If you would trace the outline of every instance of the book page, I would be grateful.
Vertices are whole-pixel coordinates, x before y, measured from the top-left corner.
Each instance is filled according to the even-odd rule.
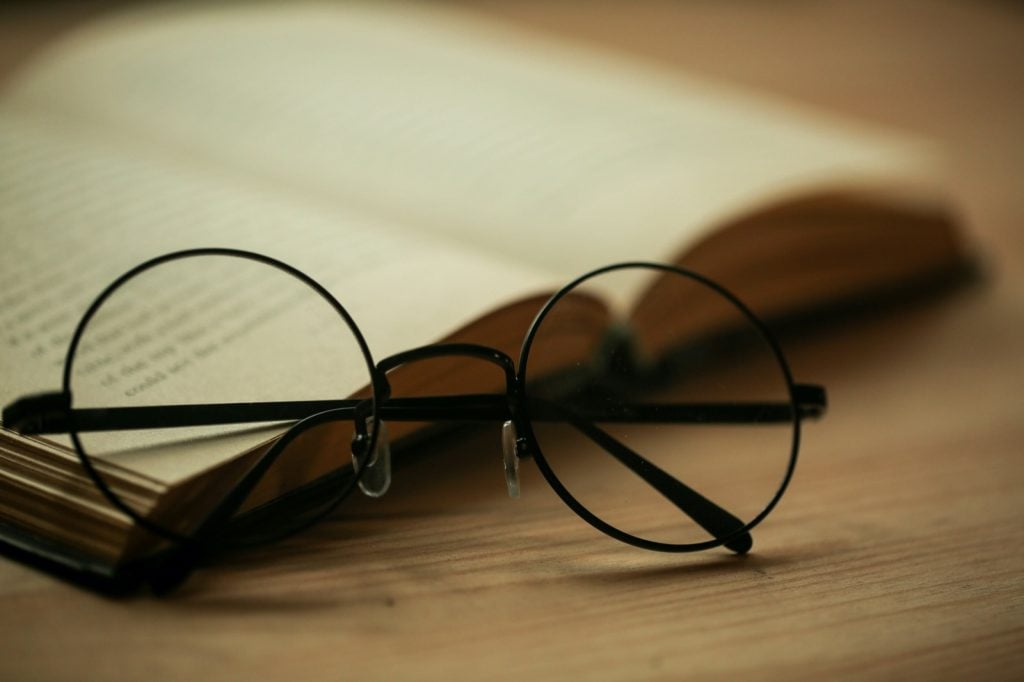
[[[563,46],[443,9],[393,3],[266,4],[143,11],[86,30],[27,73],[4,105],[32,116],[51,114],[155,153],[180,156],[317,203],[354,207],[393,221],[570,276],[609,262],[631,259],[669,259],[725,219],[766,201],[815,187],[868,185],[917,173],[922,152],[915,143],[863,131],[780,105],[586,50]]]
[[[440,338],[502,304],[550,289],[550,276],[423,235],[411,234],[386,221],[332,204],[298,203],[293,197],[239,182],[230,174],[151,157],[130,147],[61,121],[4,110],[0,112],[0,323],[0,370],[3,405],[27,393],[59,390],[66,351],[75,326],[89,304],[115,277],[144,260],[173,250],[201,246],[226,246],[263,252],[298,267],[327,287],[346,308],[366,338],[374,359]],[[307,362],[310,371],[297,372],[296,383],[309,390],[327,381],[324,396],[345,397],[368,383],[366,364],[351,363],[337,371],[317,368],[322,358],[332,358],[334,337],[317,347],[315,318],[307,320],[276,285],[258,288],[258,282],[226,286],[213,297],[190,277],[171,279],[139,290],[140,316],[118,318],[86,337],[76,361],[75,379],[101,378],[121,404],[168,404],[199,392],[214,403],[220,392],[242,395],[245,400],[284,400],[290,370]],[[266,431],[242,434],[215,455],[206,447],[155,448],[126,432],[116,433],[113,461],[167,484],[192,475],[269,437]],[[236,361],[241,353],[247,360],[228,386],[220,386],[209,368]],[[270,352],[274,348],[293,349],[291,366]]]

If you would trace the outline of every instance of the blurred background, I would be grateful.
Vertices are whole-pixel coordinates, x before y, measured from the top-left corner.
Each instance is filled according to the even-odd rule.
[[[543,31],[601,45],[675,67],[753,87],[869,121],[925,134],[941,143],[955,170],[956,185],[951,188],[971,224],[982,226],[1024,214],[1024,197],[1016,188],[1024,163],[1023,106],[1020,94],[1024,86],[1024,3],[1002,1],[968,2],[963,0],[849,1],[785,0],[771,3],[642,1],[532,2],[487,0],[478,2],[445,2]],[[14,0],[0,4],[0,85],[45,45],[89,19],[122,7],[144,4],[117,0],[39,2]],[[995,254],[1007,249],[1024,253],[1023,230],[1001,230],[986,236]]]

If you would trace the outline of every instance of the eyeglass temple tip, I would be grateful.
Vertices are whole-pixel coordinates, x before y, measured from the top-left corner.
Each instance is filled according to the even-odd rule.
[[[43,433],[55,428],[60,429],[57,425],[65,423],[71,403],[71,393],[59,391],[33,394],[21,397],[4,407],[0,419],[4,427],[26,435],[33,435]]]

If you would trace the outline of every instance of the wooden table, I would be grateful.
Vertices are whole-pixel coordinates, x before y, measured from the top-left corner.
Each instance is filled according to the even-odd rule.
[[[811,678],[1024,678],[1024,103],[1024,12],[1009,3],[893,2],[855,3],[486,3],[483,11],[540,28],[602,43],[676,66],[763,88],[870,120],[921,131],[944,143],[952,161],[951,192],[988,263],[985,281],[912,308],[862,314],[786,342],[798,376],[827,384],[832,402],[828,419],[807,428],[802,460],[790,493],[759,533],[755,554],[739,560],[719,551],[699,556],[663,556],[635,550],[598,536],[563,507],[537,476],[526,476],[524,500],[506,499],[489,437],[441,444],[361,523],[331,522],[281,546],[242,555],[200,574],[176,598],[114,600],[86,593],[16,563],[0,559],[0,679],[154,677],[385,679],[400,678],[665,678],[700,677]],[[57,5],[52,15],[21,3],[0,13],[1,67],[5,76],[32,50],[90,11]]]

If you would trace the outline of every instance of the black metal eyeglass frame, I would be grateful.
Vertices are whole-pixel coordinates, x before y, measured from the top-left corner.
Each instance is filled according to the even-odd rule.
[[[434,344],[400,352],[375,364],[363,335],[345,308],[327,289],[305,273],[272,257],[231,248],[202,248],[169,253],[141,263],[112,282],[90,305],[74,331],[65,360],[62,391],[22,397],[3,409],[3,425],[25,434],[68,433],[85,471],[107,500],[140,526],[178,545],[149,576],[156,591],[172,589],[184,580],[204,552],[288,445],[308,429],[328,422],[352,420],[356,431],[352,447],[357,471],[331,503],[287,533],[295,532],[321,519],[346,498],[371,465],[382,421],[442,422],[502,422],[513,425],[512,453],[506,452],[506,467],[522,458],[533,457],[546,481],[573,511],[597,529],[618,540],[645,549],[668,552],[699,551],[722,545],[737,553],[746,553],[752,546],[751,532],[775,507],[788,486],[796,465],[802,419],[822,416],[827,402],[822,386],[796,383],[779,344],[763,322],[738,298],[718,283],[685,268],[657,263],[631,262],[608,265],[575,278],[552,296],[535,317],[522,344],[517,371],[512,358],[498,349],[467,343]],[[71,387],[75,355],[87,326],[110,295],[136,276],[166,262],[200,256],[236,257],[266,264],[298,279],[320,295],[344,321],[356,341],[366,366],[372,390],[370,397],[339,400],[199,404],[103,408],[74,408]],[[629,268],[643,268],[681,275],[706,286],[729,301],[758,332],[771,349],[785,379],[789,402],[697,403],[632,403],[624,410],[584,408],[583,412],[527,395],[529,354],[539,329],[554,306],[577,286],[596,276]],[[83,446],[79,434],[86,432],[283,421],[295,421],[189,535],[174,532],[142,516],[109,488]],[[596,424],[620,421],[635,423],[700,423],[705,424],[792,423],[792,448],[782,481],[766,507],[750,521],[744,522],[643,457]],[[607,523],[580,503],[556,476],[544,455],[532,424],[551,420],[566,422],[645,481],[712,536],[711,541],[683,544],[657,542],[627,533]],[[408,363],[446,356],[472,356],[495,364],[504,372],[505,393],[422,397],[392,397],[386,373]]]

